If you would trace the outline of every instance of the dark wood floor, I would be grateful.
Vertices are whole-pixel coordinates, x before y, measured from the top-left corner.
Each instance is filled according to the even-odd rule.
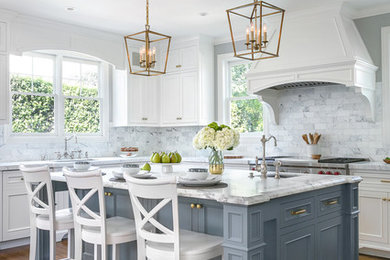
[[[27,260],[28,258],[29,250],[29,246],[24,246],[22,247],[15,248],[4,250],[0,250],[0,260]],[[60,259],[68,257],[67,256],[67,242],[65,239],[64,241],[57,243],[56,252],[57,256],[56,259]],[[368,256],[361,255],[358,260],[382,260],[385,258],[380,258]]]

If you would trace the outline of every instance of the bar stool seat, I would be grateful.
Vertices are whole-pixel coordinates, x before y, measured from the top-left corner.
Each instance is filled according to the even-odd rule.
[[[203,259],[209,259],[210,252],[212,252],[212,256],[217,255],[222,255],[223,251],[221,245],[223,241],[222,237],[208,235],[203,233],[194,232],[185,230],[180,230],[179,236],[180,242],[180,255],[181,259],[191,259],[195,257],[195,259],[202,259],[201,257],[205,257]],[[163,255],[170,258],[174,259],[173,244],[150,242],[146,242],[146,255],[153,257],[151,256],[156,256]]]
[[[117,216],[109,218],[106,219],[106,240],[107,244],[118,244],[129,241],[136,241],[136,233],[135,224],[134,220],[129,219]],[[101,235],[100,237],[101,232],[99,227],[84,227],[81,231],[81,237],[85,242],[93,244],[101,244]]]
[[[64,230],[73,229],[74,224],[73,219],[73,213],[71,208],[66,208],[68,209],[64,209],[55,211],[55,222],[54,222],[56,231],[57,230]],[[50,230],[50,225],[49,216],[47,215],[39,215],[36,219],[36,226],[41,229],[46,230]]]

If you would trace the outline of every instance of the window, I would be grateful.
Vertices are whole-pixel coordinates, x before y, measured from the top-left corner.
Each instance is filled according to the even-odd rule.
[[[101,63],[97,61],[65,56],[57,54],[28,53],[21,56],[10,55],[10,75],[11,101],[12,106],[11,113],[11,134],[16,135],[59,136],[69,134],[94,135],[102,135],[102,96]]]
[[[228,95],[228,112],[231,126],[233,127],[242,133],[257,132],[263,132],[263,106],[256,96],[250,95],[247,94],[247,84],[245,75],[249,70],[252,63],[229,63],[228,70],[229,68],[229,81],[227,85],[228,89],[227,93]]]

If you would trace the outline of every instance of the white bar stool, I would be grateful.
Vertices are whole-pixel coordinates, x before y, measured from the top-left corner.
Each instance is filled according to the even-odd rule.
[[[100,170],[81,172],[80,171],[74,172],[64,167],[63,172],[66,178],[71,199],[73,210],[75,225],[75,260],[82,260],[82,241],[89,243],[94,245],[94,259],[97,259],[97,246],[101,245],[101,260],[107,260],[107,245],[112,245],[112,259],[119,259],[119,251],[117,247],[119,244],[136,241],[136,233],[134,220],[129,219],[117,216],[116,217],[106,218],[106,212],[104,198],[104,191],[102,177]],[[93,211],[86,205],[90,199],[94,197],[94,195],[98,197],[99,211]],[[85,192],[83,197],[78,195],[79,190]]]
[[[156,260],[162,259],[167,260],[205,260],[224,255],[222,244],[224,238],[185,230],[179,230],[178,202],[176,182],[176,177],[151,180],[145,179],[141,180],[129,176],[125,176],[128,184],[130,197],[132,202],[133,210],[136,224],[137,236],[137,246],[138,260],[143,260],[147,259]],[[173,230],[172,230],[159,223],[155,216],[162,208],[172,201]],[[140,198],[144,199],[161,200],[151,211],[147,211],[140,202]],[[155,230],[159,230],[159,233],[151,232],[150,225],[154,226]]]
[[[54,196],[50,174],[48,166],[36,167],[27,167],[21,164],[20,169],[22,173],[26,187],[29,201],[30,213],[30,253],[29,260],[36,260],[37,234],[37,229],[45,230],[49,231],[50,243],[50,260],[56,260],[56,230],[68,230],[68,258],[71,259],[74,255],[74,227],[72,210],[70,209],[55,210]],[[38,197],[40,192],[46,192],[47,198],[47,203],[43,201]]]

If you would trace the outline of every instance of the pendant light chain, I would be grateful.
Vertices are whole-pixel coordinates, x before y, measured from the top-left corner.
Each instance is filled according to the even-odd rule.
[[[148,31],[150,29],[149,20],[149,0],[146,0],[146,23],[145,27]]]

